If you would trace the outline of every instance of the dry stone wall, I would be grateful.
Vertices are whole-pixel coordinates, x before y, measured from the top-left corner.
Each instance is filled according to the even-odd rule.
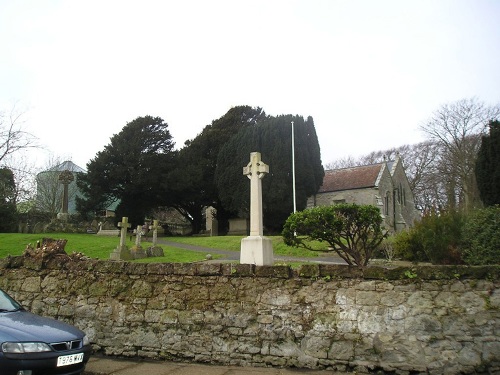
[[[96,350],[108,355],[142,357],[249,366],[274,366],[410,374],[500,373],[500,267],[424,267],[387,269],[374,267],[363,272],[347,266],[320,265],[304,266],[295,272],[285,266],[257,267],[249,265],[214,264],[146,264],[110,261],[57,259],[46,261],[17,257],[0,260],[0,286],[33,312],[57,318],[74,324],[87,332]]]

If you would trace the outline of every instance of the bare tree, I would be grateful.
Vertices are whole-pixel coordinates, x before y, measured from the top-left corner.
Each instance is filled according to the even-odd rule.
[[[358,165],[358,160],[351,156],[349,156],[344,158],[335,160],[330,162],[325,165],[325,169],[330,170],[347,168],[352,167]]]
[[[10,169],[13,173],[16,187],[15,192],[15,198],[16,204],[23,203],[27,203],[23,206],[29,205],[29,201],[33,199],[35,192],[35,182],[34,184],[35,168],[33,163],[29,162],[26,153],[29,149],[41,147],[37,143],[37,138],[30,133],[24,130],[24,122],[22,118],[25,112],[17,110],[15,105],[9,113],[0,110],[0,167],[4,166]]]
[[[18,152],[15,157],[8,157],[6,163],[14,173],[14,177],[16,188],[16,195],[15,199],[19,209],[20,209],[20,203],[22,207],[22,211],[26,211],[33,206],[36,193],[36,181],[35,181],[37,169],[34,162],[29,159],[27,154],[22,152]]]
[[[35,147],[39,147],[36,143],[36,137],[24,130],[21,118],[25,112],[18,112],[14,107],[8,116],[4,112],[0,112],[0,164],[4,164],[7,157],[21,150]]]
[[[421,126],[421,130],[426,133],[430,141],[436,144],[439,148],[438,162],[435,167],[445,185],[445,193],[447,197],[448,207],[455,208],[460,207],[467,211],[481,204],[475,178],[475,164],[481,141],[481,136],[485,131],[490,120],[498,119],[500,115],[500,106],[488,106],[474,98],[470,99],[463,99],[456,102],[444,105],[434,112],[430,119]]]

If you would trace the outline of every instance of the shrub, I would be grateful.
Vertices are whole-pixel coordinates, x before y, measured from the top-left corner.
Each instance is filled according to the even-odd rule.
[[[382,229],[382,219],[379,209],[374,206],[350,204],[345,204],[317,207],[294,213],[286,220],[282,234],[286,245],[305,248],[313,250],[307,243],[315,240],[325,242],[343,259],[350,265],[354,264],[360,267],[365,267],[375,251],[387,234]]]
[[[421,243],[418,238],[417,232],[413,230],[405,231],[396,234],[393,241],[393,245],[395,249],[395,258],[401,259],[413,262],[429,262],[430,260],[427,256],[425,252]]]
[[[443,212],[429,212],[412,228],[409,231],[398,234],[395,243],[397,255],[403,259],[416,262],[423,261],[429,261],[435,264],[458,264],[462,263],[460,254],[461,234],[464,221],[464,217],[462,213],[455,211],[447,211]]]
[[[394,245],[395,237],[391,236],[384,239],[374,254],[375,257],[385,258],[388,262],[392,262],[394,260],[395,256],[395,249]]]
[[[473,265],[500,264],[500,206],[496,205],[483,209],[476,210],[469,215],[465,223],[463,231],[463,244],[462,257],[467,264]]]

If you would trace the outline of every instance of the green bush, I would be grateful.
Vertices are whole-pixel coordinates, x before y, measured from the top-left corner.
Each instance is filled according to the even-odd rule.
[[[350,204],[344,204],[316,207],[291,214],[285,223],[282,234],[286,245],[311,249],[309,245],[310,241],[318,241],[325,242],[343,259],[350,265],[356,265],[364,268],[386,235],[382,228],[382,220],[379,209],[374,206]]]
[[[496,205],[484,209],[480,209],[473,212],[468,216],[463,229],[463,244],[462,257],[467,264],[473,265],[500,264],[500,206]]]
[[[420,241],[419,240],[416,231],[411,230],[409,231],[404,231],[396,234],[393,241],[393,245],[395,250],[395,258],[413,262],[429,262],[430,260],[427,256]]]
[[[429,261],[435,264],[458,264],[462,263],[460,252],[461,238],[461,234],[464,223],[464,217],[462,213],[455,211],[446,211],[444,212],[429,212],[412,228],[409,231],[398,234],[395,243],[397,256],[405,260],[417,262],[425,261]]]

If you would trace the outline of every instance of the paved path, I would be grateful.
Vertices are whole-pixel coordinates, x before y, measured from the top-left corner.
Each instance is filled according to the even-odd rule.
[[[214,254],[221,255],[223,257],[212,261],[216,262],[239,261],[241,252],[209,248],[193,245],[173,242],[163,238],[158,238],[158,243],[163,245],[170,246],[192,251],[201,252],[207,254]],[[299,257],[275,255],[275,262],[308,262],[315,263],[338,264],[346,264],[345,261],[334,253],[322,253],[322,256],[314,257]]]
[[[145,360],[133,360],[115,359],[104,357],[96,356],[90,358],[83,375],[256,375],[260,374],[265,375],[296,375],[300,374],[319,375],[340,375],[345,373],[330,371],[299,369],[286,369],[272,368],[250,367],[224,366],[219,366],[161,361]]]

